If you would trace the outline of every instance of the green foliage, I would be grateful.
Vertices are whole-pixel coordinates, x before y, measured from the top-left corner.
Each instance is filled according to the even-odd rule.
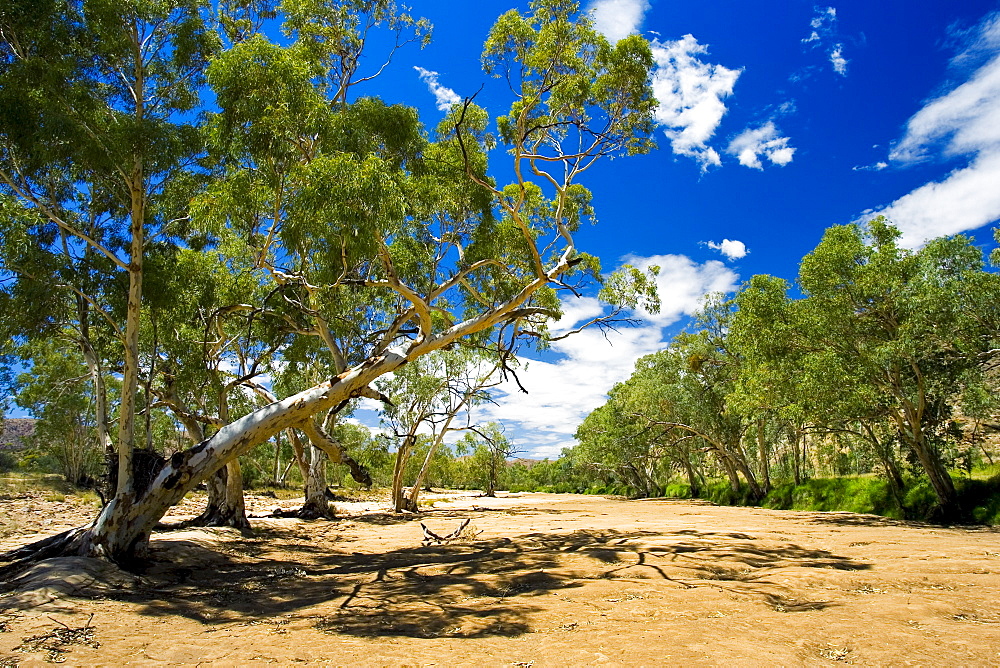
[[[718,505],[756,505],[757,501],[754,496],[750,488],[745,484],[740,484],[737,489],[733,489],[733,487],[728,481],[717,480],[710,481],[702,488],[700,497],[710,501]]]
[[[793,483],[784,483],[777,485],[765,498],[762,504],[766,508],[826,511],[847,511],[859,513],[875,514],[901,519],[904,513],[893,493],[888,481],[870,477],[843,477],[839,478],[814,478],[798,486]]]
[[[692,490],[690,485],[682,483],[670,483],[664,487],[663,496],[671,498],[686,499],[693,498]]]

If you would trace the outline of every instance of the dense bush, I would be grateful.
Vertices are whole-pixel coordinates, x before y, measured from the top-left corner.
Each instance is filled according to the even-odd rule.
[[[986,479],[962,478],[954,480],[957,493],[959,510],[957,516],[943,517],[933,490],[925,480],[909,479],[900,504],[887,480],[866,476],[810,479],[798,485],[788,482],[776,484],[760,503],[762,507],[781,510],[844,511],[879,515],[891,518],[938,522],[998,525],[1000,521],[1000,474]],[[743,487],[736,493],[726,481],[710,481],[702,490],[702,497],[720,505],[755,505],[747,487]],[[680,483],[671,483],[665,487],[665,496],[676,498],[691,498],[690,486]]]

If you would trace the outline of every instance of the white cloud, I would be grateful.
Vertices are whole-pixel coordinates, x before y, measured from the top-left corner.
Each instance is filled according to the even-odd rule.
[[[789,138],[780,136],[774,123],[770,121],[764,125],[754,129],[748,128],[731,141],[727,149],[727,153],[736,156],[741,165],[759,170],[764,169],[761,160],[762,155],[773,164],[784,166],[791,162],[796,149],[788,145]]]
[[[739,276],[718,260],[699,264],[687,257],[674,254],[647,257],[628,256],[622,260],[643,270],[653,265],[660,267],[657,283],[662,304],[660,314],[636,314],[643,319],[639,326],[622,328],[605,334],[595,329],[589,329],[553,343],[551,350],[562,357],[554,361],[529,360],[517,376],[529,394],[522,393],[513,381],[505,383],[494,391],[497,404],[476,408],[475,421],[498,420],[506,426],[508,437],[530,457],[557,457],[562,448],[574,445],[574,432],[586,415],[606,401],[606,393],[615,383],[623,381],[631,375],[636,359],[666,347],[663,329],[699,309],[704,295],[711,292],[730,292],[736,289]],[[563,301],[564,316],[554,329],[567,331],[598,315],[596,300],[587,297]]]
[[[810,26],[812,30],[809,36],[801,40],[804,43],[819,41],[823,38],[831,35],[835,33],[836,27],[837,13],[835,8],[831,7],[820,8],[816,6],[815,10],[816,14],[810,21]]]
[[[587,322],[604,314],[605,308],[598,299],[591,297],[580,297],[572,299],[563,300],[561,305],[563,314],[559,320],[550,324],[549,329],[555,335],[565,334],[581,324]]]
[[[743,242],[736,240],[723,239],[720,243],[709,241],[704,243],[711,249],[717,250],[729,259],[740,259],[746,256],[749,252]]]
[[[661,327],[665,327],[698,310],[705,295],[714,292],[730,292],[737,288],[738,275],[721,261],[713,260],[700,264],[683,255],[657,255],[646,257],[630,255],[623,258],[623,262],[633,265],[644,272],[654,265],[659,267],[656,283],[661,303],[660,312],[655,315],[639,313],[644,319]]]
[[[638,32],[646,12],[651,8],[648,0],[595,0],[588,6],[588,12],[592,15],[595,28],[609,40],[614,43],[625,37]]]
[[[984,152],[966,167],[953,171],[941,181],[928,183],[899,198],[885,208],[866,211],[861,219],[866,220],[878,214],[884,215],[902,231],[900,245],[910,248],[918,247],[928,240],[939,236],[952,235],[971,230],[1000,220],[1000,151]]]
[[[659,103],[654,115],[656,122],[665,128],[664,132],[669,139],[674,153],[694,158],[701,164],[703,170],[722,164],[717,151],[708,145],[727,109],[722,100],[732,94],[734,86],[742,71],[703,62],[698,56],[707,53],[707,46],[701,44],[690,34],[677,41],[665,42],[653,41],[652,48],[656,66],[652,79],[653,92]]]
[[[438,80],[439,73],[434,71],[430,71],[418,66],[414,66],[421,80],[427,84],[429,90],[435,97],[438,109],[442,111],[449,111],[453,105],[461,102],[461,98],[455,91],[440,84]]]
[[[906,124],[906,132],[890,153],[889,158],[902,166],[940,157],[968,157],[968,164],[954,170],[939,181],[927,183],[880,209],[865,211],[864,218],[880,213],[889,218],[903,233],[902,244],[913,248],[934,237],[972,230],[1000,219],[1000,78],[1000,12],[988,15],[973,34],[969,47],[953,59],[954,66],[974,62],[982,63],[968,76],[967,80],[943,95],[927,102]]]
[[[847,65],[849,61],[842,56],[843,44],[836,44],[829,54],[829,58],[835,72],[845,77],[847,73]]]
[[[810,35],[800,41],[805,44],[810,44],[814,49],[827,45],[826,50],[828,59],[836,73],[846,77],[848,61],[843,54],[843,43],[838,41],[837,12],[834,7],[816,7],[814,16],[810,22]]]
[[[879,161],[873,164],[857,166],[852,167],[852,171],[880,171],[885,169],[888,167],[888,163],[884,161]]]

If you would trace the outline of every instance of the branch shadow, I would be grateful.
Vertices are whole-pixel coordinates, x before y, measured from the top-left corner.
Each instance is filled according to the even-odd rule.
[[[850,527],[891,527],[938,528],[942,526],[911,520],[899,520],[876,515],[851,513],[847,512],[824,512],[814,514],[808,518],[809,523]]]
[[[257,526],[253,537],[231,530],[176,532],[154,536],[150,557],[130,586],[76,592],[78,598],[100,598],[132,603],[143,616],[183,616],[209,625],[257,623],[297,614],[323,632],[358,636],[461,637],[515,636],[532,632],[531,619],[546,608],[545,595],[602,579],[657,579],[687,591],[707,586],[750,596],[775,609],[789,612],[824,609],[826,601],[799,601],[766,577],[770,569],[791,566],[855,571],[870,568],[868,564],[827,551],[790,544],[767,546],[746,533],[722,532],[580,529],[567,533],[536,532],[517,536],[433,546],[404,547],[376,552],[351,551],[351,543],[361,538],[345,533],[330,521],[326,541],[293,526]],[[380,525],[411,522],[422,516],[375,515],[348,517],[362,534]],[[468,514],[468,510],[435,512],[435,519]]]

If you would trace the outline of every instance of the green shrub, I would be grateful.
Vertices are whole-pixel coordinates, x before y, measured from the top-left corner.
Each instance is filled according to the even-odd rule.
[[[6,450],[0,450],[0,472],[11,472],[18,468],[19,464],[19,459],[13,452]]]
[[[909,486],[904,496],[903,505],[908,519],[924,520],[924,521],[933,519],[938,505],[937,498],[933,489],[928,481],[921,481]]]
[[[702,490],[701,497],[719,505],[756,505],[756,501],[753,497],[747,484],[740,484],[739,490],[733,490],[729,482],[722,480],[709,482]]]
[[[959,520],[983,524],[1000,524],[1000,476],[995,475],[987,479],[960,479],[956,481],[956,489],[961,516]]]
[[[761,502],[762,507],[773,509],[793,509],[793,497],[797,486],[792,482],[776,484]]]
[[[691,489],[690,485],[685,483],[669,483],[664,489],[663,496],[671,498],[688,499],[692,498]]]

